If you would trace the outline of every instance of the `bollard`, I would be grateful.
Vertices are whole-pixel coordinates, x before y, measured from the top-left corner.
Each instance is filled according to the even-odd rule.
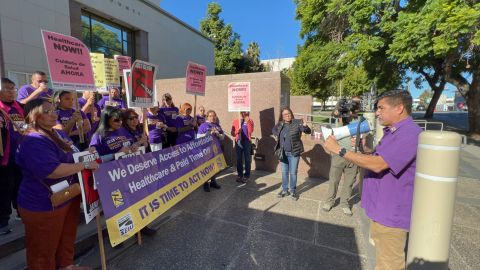
[[[419,134],[419,143],[417,153],[415,178],[411,222],[408,246],[407,262],[407,269],[423,269],[448,270],[449,253],[453,221],[454,209],[460,154],[461,135],[453,132],[426,131]]]

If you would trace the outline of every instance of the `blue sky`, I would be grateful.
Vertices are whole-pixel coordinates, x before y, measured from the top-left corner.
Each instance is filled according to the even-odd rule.
[[[220,15],[224,22],[232,25],[234,31],[239,34],[243,45],[244,51],[250,42],[255,41],[260,45],[261,54],[260,59],[295,57],[297,53],[297,45],[303,43],[299,36],[300,24],[295,18],[295,6],[292,0],[244,0],[240,1],[226,0],[215,1],[221,5],[222,11]],[[190,25],[196,29],[200,29],[200,22],[206,15],[207,5],[212,0],[160,0],[160,6],[169,13]],[[414,98],[418,97],[424,89],[430,89],[425,82],[421,89],[417,89],[414,85],[412,80],[409,84],[409,88]],[[454,96],[453,86],[448,85],[449,91],[443,91],[448,96]]]

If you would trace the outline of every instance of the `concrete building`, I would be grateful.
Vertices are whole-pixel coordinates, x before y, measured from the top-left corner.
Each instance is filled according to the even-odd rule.
[[[193,61],[207,66],[208,75],[214,75],[214,47],[213,42],[198,31],[157,6],[161,1],[134,0],[0,0],[0,73],[9,77],[19,85],[28,83],[30,75],[33,71],[38,70],[48,71],[40,30],[43,29],[73,36],[81,39],[94,52],[103,52],[109,58],[108,54],[119,54],[128,55],[135,59],[145,60],[159,65],[157,79],[180,77],[184,77],[187,61]],[[115,45],[99,43],[94,37],[106,38],[104,36],[113,38]]]
[[[277,71],[281,71],[285,69],[290,68],[293,64],[295,60],[294,56],[290,58],[283,58],[271,59],[261,60],[261,63],[265,66],[269,67],[269,69],[268,71],[276,72]]]

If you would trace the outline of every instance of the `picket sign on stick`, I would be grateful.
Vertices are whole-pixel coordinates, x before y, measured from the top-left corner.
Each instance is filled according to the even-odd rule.
[[[106,261],[104,244],[103,239],[103,231],[101,226],[100,215],[97,215],[96,217],[97,235],[98,235],[99,247],[101,263],[101,268],[102,270],[106,270]]]
[[[197,95],[201,95],[204,96],[205,94],[206,74],[207,70],[206,66],[192,62],[188,62],[186,70],[186,94],[194,94],[194,106],[193,104],[194,122],[196,125],[197,121],[197,116],[196,112],[197,104]]]
[[[79,133],[80,144],[81,143],[85,143],[85,140],[83,130],[83,118],[82,120],[78,120],[76,123],[77,129]],[[74,99],[75,104],[76,112],[81,112],[79,108],[78,97],[77,92],[74,92],[75,101]]]

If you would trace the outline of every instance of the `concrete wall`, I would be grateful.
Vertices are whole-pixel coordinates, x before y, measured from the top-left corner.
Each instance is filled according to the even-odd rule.
[[[290,96],[290,107],[295,114],[312,114],[313,97],[311,96]]]
[[[159,65],[158,78],[184,77],[187,62],[190,60],[207,66],[208,74],[214,74],[213,42],[191,27],[186,25],[173,16],[164,11],[150,1],[140,0],[72,0],[80,8],[85,8],[90,12],[123,25],[141,33],[148,33],[148,44],[143,44],[142,49],[147,49],[149,61]],[[44,29],[64,34],[71,35],[72,24],[70,16],[70,0],[0,0],[0,15],[1,39],[3,50],[3,59],[6,72],[11,71],[30,73],[36,70],[48,71],[40,30]],[[78,18],[78,12],[72,12],[73,16]]]
[[[281,107],[288,105],[290,99],[288,79],[279,72],[265,72],[263,73],[255,73],[215,76],[207,76],[206,87],[206,96],[197,96],[197,107],[203,105],[207,110],[212,109],[216,111],[223,129],[229,134],[233,120],[238,117],[238,113],[228,112],[227,103],[227,85],[231,82],[240,82],[247,81],[251,82],[252,108],[251,116],[255,125],[254,136],[259,139],[258,148],[252,164],[252,168],[271,172],[280,171],[279,162],[273,155],[275,141],[271,136],[272,128],[278,120]],[[327,178],[330,165],[330,157],[326,155],[321,146],[309,136],[303,136],[305,151],[299,165],[299,173],[311,176]],[[161,96],[168,91],[173,97],[173,101],[177,107],[186,102],[194,104],[194,96],[185,93],[185,78],[165,79],[156,81],[157,97],[161,101]],[[224,150],[227,163],[231,165],[235,164],[235,157],[232,138],[228,137],[224,143]]]

